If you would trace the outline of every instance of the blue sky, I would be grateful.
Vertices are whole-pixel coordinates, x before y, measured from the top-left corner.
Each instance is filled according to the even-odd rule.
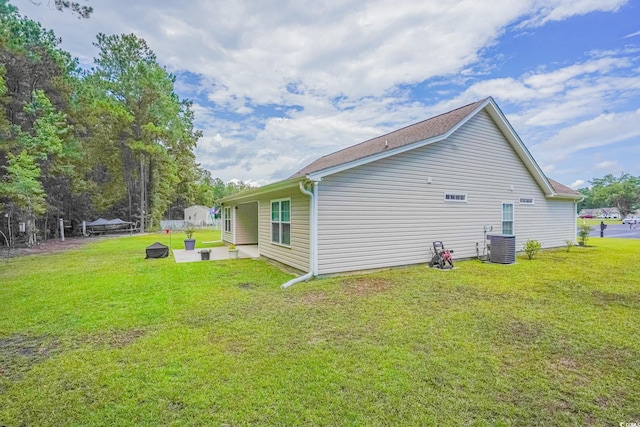
[[[640,3],[622,0],[466,0],[462,1],[344,0],[289,1],[263,0],[242,1],[94,0],[85,2],[96,9],[91,19],[81,20],[27,0],[12,0],[21,13],[54,30],[63,41],[62,46],[88,68],[97,52],[92,44],[98,31],[108,34],[134,33],[148,42],[161,64],[177,76],[176,90],[181,97],[193,100],[197,127],[204,132],[196,150],[197,160],[215,176],[227,181],[237,179],[261,185],[288,177],[315,158],[492,95],[543,170],[550,177],[575,188],[587,185],[589,180],[610,173],[640,175]]]

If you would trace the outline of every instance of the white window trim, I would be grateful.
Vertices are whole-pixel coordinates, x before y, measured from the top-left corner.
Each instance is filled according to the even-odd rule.
[[[282,198],[280,199],[274,199],[270,201],[269,206],[270,207],[269,211],[270,215],[269,220],[270,218],[269,224],[271,225],[275,222],[272,220],[272,216],[273,210],[272,212],[274,202],[278,202],[280,203],[284,201],[289,201],[289,221],[287,222],[278,221],[277,223],[282,224],[290,224],[289,233],[289,238],[291,242],[291,215],[292,207],[291,198]],[[273,232],[270,226],[270,243],[274,245],[289,248],[291,248],[291,244],[285,244],[278,242],[273,242]],[[282,227],[280,227],[280,235],[279,237],[282,241]]]
[[[232,233],[233,229],[232,220],[232,208],[230,207],[224,207],[223,218],[223,229],[225,233]],[[227,220],[229,225],[229,230],[227,230]]]
[[[534,205],[535,203],[535,198],[533,197],[532,197],[523,196],[519,197],[519,204],[522,205]]]
[[[444,193],[443,197],[445,202],[458,203],[467,203],[468,199],[467,193],[457,192],[452,191],[448,191]],[[461,200],[459,199],[448,199],[447,196],[453,196],[457,197],[461,196],[465,198]]]
[[[501,205],[501,234],[504,234],[504,230],[503,223],[508,222],[504,220],[504,205],[511,205],[512,207],[512,214],[511,225],[512,231],[511,235],[515,236],[515,203],[513,202],[502,202]]]

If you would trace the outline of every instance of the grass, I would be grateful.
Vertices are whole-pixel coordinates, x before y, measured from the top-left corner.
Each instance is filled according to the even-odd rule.
[[[622,219],[605,219],[587,218],[583,219],[581,218],[577,218],[577,225],[579,226],[584,224],[595,227],[595,226],[599,226],[601,222],[603,222],[608,225],[611,224],[622,224]]]
[[[100,240],[79,250],[11,259],[0,264],[0,425],[507,425],[611,425],[640,421],[640,267],[640,241],[627,239],[594,239],[590,247],[541,251],[532,261],[520,256],[517,264],[506,266],[469,261],[457,263],[457,270],[445,272],[418,266],[373,274],[313,280],[282,291],[278,286],[292,277],[264,261],[246,259],[176,264],[172,259],[144,260],[144,247],[157,240],[167,243],[165,234]],[[200,241],[217,239],[212,232],[194,236]],[[174,236],[174,248],[183,238]]]

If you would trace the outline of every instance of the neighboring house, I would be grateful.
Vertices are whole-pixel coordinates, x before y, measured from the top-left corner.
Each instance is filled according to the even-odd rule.
[[[590,209],[582,208],[578,214],[579,218],[596,218],[602,212],[598,209]]]
[[[209,207],[198,205],[194,205],[184,209],[184,220],[192,225],[198,226],[213,225],[212,218]]]
[[[305,271],[310,276],[424,263],[430,259],[432,241],[443,241],[446,248],[455,250],[456,259],[474,257],[485,248],[485,230],[492,229],[490,233],[516,235],[517,250],[529,239],[536,239],[545,247],[563,246],[576,237],[575,204],[584,196],[546,177],[492,98],[483,100],[364,142],[320,158],[285,180],[223,198],[223,241],[237,244],[257,244],[261,255]]]
[[[615,207],[608,207],[610,208],[581,209],[578,216],[582,218],[590,218],[613,219],[620,219],[621,217],[619,210]]]
[[[600,218],[613,219],[620,219],[621,215],[617,207],[609,207],[607,208],[601,208],[600,214],[596,217]]]

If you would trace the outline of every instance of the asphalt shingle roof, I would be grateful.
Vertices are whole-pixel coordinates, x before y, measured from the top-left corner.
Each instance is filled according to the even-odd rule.
[[[553,189],[556,193],[564,195],[579,195],[580,193],[552,179],[547,177],[547,178]]]
[[[372,139],[346,148],[320,158],[311,163],[290,177],[295,178],[364,158],[384,151],[393,149],[446,134],[479,106],[487,100],[486,99],[461,107],[451,111]]]

